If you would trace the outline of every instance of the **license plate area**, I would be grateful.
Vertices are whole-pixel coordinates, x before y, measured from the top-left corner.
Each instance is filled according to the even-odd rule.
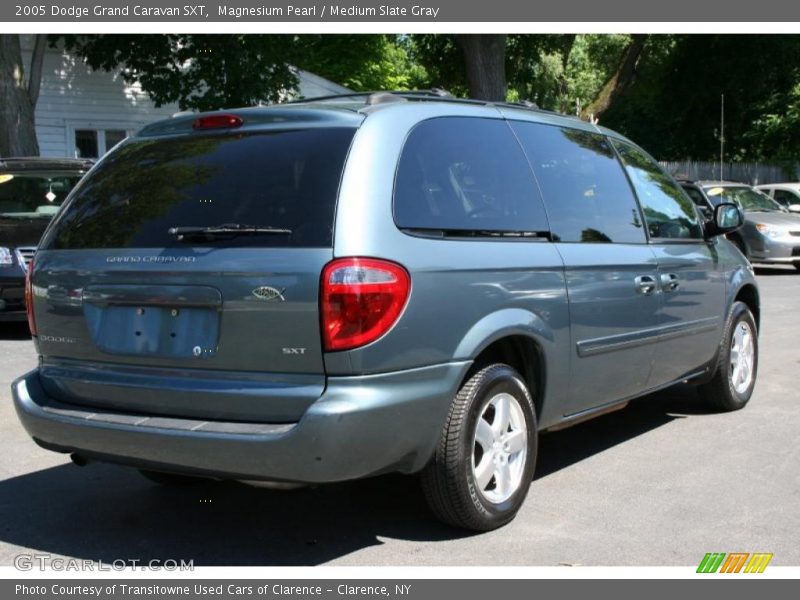
[[[90,313],[97,311],[94,315],[87,314],[89,322],[94,324],[92,335],[97,348],[105,353],[178,358],[209,358],[216,355],[218,335],[218,313],[215,309],[201,308],[146,306],[121,306],[109,305],[105,307],[86,306],[86,310]]]
[[[110,354],[187,359],[210,358],[217,354],[220,314],[222,300],[218,290],[212,288],[188,286],[94,286],[85,290],[83,296],[84,313],[92,339],[99,351]]]

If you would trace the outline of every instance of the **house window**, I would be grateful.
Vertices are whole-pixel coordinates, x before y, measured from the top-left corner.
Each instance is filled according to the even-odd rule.
[[[116,129],[75,129],[74,134],[75,158],[99,158],[121,141],[129,134],[126,130]]]

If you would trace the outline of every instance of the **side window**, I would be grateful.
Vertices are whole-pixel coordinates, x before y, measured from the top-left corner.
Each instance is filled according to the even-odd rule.
[[[74,153],[76,158],[97,158],[102,156],[113,148],[117,144],[122,141],[128,136],[128,131],[121,129],[86,129],[80,128],[74,130]]]
[[[549,232],[546,215],[527,160],[505,121],[476,118],[443,117],[424,121],[413,129],[404,146],[399,163],[395,186],[394,213],[396,223],[399,228],[468,231]]]
[[[800,197],[792,192],[785,190],[774,190],[774,200],[775,200],[784,206],[788,206],[794,204],[800,204]]]
[[[655,238],[682,239],[699,239],[703,237],[702,230],[694,204],[679,185],[659,167],[657,163],[641,150],[625,143],[614,141],[639,199],[651,237]]]
[[[579,130],[535,123],[515,122],[511,125],[526,152],[542,191],[554,239],[563,242],[597,242],[642,243],[646,241],[639,209],[629,184],[609,143],[604,136]]]
[[[687,195],[688,195],[704,217],[708,219],[712,218],[713,213],[702,193],[697,188],[690,186],[682,186]]]

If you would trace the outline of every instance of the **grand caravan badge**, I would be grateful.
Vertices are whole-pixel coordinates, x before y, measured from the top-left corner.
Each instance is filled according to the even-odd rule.
[[[154,255],[126,255],[122,256],[106,256],[106,263],[152,263],[161,264],[184,263],[194,263],[198,259],[194,256]]]
[[[269,286],[261,286],[252,290],[252,294],[258,299],[266,301],[278,301],[282,302],[286,300],[283,294],[286,288],[279,289]]]

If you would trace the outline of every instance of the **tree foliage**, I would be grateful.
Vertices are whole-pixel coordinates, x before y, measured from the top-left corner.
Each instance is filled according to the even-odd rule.
[[[800,140],[800,35],[705,35],[493,34],[484,36],[437,34],[391,35],[263,35],[145,34],[141,35],[75,35],[51,37],[51,44],[60,41],[95,69],[120,70],[125,81],[140,84],[158,105],[175,102],[183,108],[204,110],[282,100],[297,93],[297,68],[308,70],[354,90],[443,88],[458,96],[474,95],[487,99],[530,100],[547,109],[573,114],[601,113],[601,123],[625,133],[662,159],[717,159],[720,141],[720,98],[724,93],[726,159],[799,161]],[[4,85],[7,108],[13,99],[23,110],[26,90],[35,93],[35,81],[23,82],[24,90],[13,78],[23,67],[13,44],[8,47]]]
[[[158,106],[175,102],[183,109],[211,110],[223,107],[244,106],[281,100],[296,93],[298,81],[295,67],[308,70],[355,90],[404,88],[416,82],[417,72],[409,61],[402,42],[390,35],[221,35],[191,34],[146,35],[80,35],[62,36],[66,48],[80,55],[90,67],[109,71],[119,69],[127,82],[140,84]]]
[[[113,70],[118,69],[128,83],[138,82],[158,106],[177,102],[182,109],[208,110],[223,107],[250,105],[263,101],[278,101],[283,90],[296,88],[297,80],[290,67],[292,44],[287,43],[289,36],[269,35],[144,34],[140,35],[83,35],[63,36],[66,48],[82,56],[89,66],[95,69]]]
[[[604,123],[627,134],[662,159],[693,158],[710,161],[718,157],[720,141],[721,95],[725,96],[725,136],[726,160],[778,160],[797,161],[800,156],[800,130],[797,126],[800,72],[800,35],[683,35],[679,36],[651,36],[642,56],[638,79],[631,88],[605,115]]]
[[[426,76],[423,68],[410,59],[410,38],[406,36],[378,35],[355,35],[305,35],[297,41],[298,46],[294,53],[293,61],[295,65],[356,91],[395,90],[413,89],[419,86]]]

